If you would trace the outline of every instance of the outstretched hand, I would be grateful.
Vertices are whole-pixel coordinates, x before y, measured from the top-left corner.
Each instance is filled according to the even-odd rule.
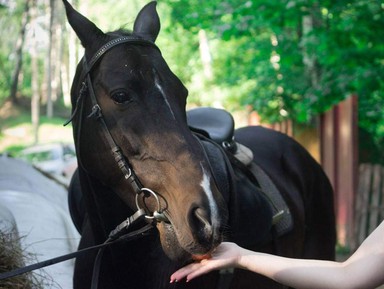
[[[240,252],[241,248],[236,244],[232,243],[222,242],[212,253],[212,257],[208,259],[204,259],[199,262],[190,264],[178,270],[170,276],[170,283],[177,282],[185,278],[187,282],[199,276],[207,273],[211,271],[216,270],[238,266],[238,262],[241,256]]]

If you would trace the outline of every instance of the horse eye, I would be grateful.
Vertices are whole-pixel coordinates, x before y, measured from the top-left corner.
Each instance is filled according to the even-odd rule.
[[[128,102],[132,101],[132,98],[128,92],[124,91],[119,91],[114,93],[111,95],[111,99],[116,103],[119,104],[129,103]]]

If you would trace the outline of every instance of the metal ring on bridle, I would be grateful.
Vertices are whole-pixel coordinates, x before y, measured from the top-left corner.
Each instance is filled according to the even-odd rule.
[[[137,209],[139,210],[141,209],[139,205],[138,199],[140,194],[143,193],[147,192],[154,197],[157,203],[157,210],[154,211],[152,216],[146,215],[145,217],[148,219],[155,219],[156,217],[156,213],[159,213],[161,209],[160,200],[156,193],[150,189],[146,188],[141,188],[140,192],[137,194],[135,200]]]

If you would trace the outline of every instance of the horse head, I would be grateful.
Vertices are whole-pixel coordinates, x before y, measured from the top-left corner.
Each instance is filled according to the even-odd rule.
[[[136,209],[137,194],[143,193],[143,198],[139,198],[140,206],[144,206],[150,212],[161,210],[167,218],[156,223],[164,252],[172,259],[180,260],[209,253],[221,242],[223,230],[228,215],[225,203],[215,183],[206,155],[199,141],[191,132],[186,121],[186,100],[188,92],[182,83],[171,71],[154,43],[160,30],[160,23],[156,8],[156,2],[149,3],[140,12],[135,20],[132,32],[120,31],[104,33],[92,22],[75,10],[67,1],[63,0],[66,8],[68,21],[76,33],[85,49],[83,61],[78,66],[71,92],[74,117],[73,121],[74,135],[80,166],[88,174],[113,190],[132,211]],[[113,144],[120,148],[122,161],[128,163],[142,186],[149,189],[146,195],[144,191],[138,192],[122,172],[110,151]],[[94,117],[95,100],[99,110],[98,116]],[[127,40],[117,44],[122,37]],[[96,97],[92,102],[91,93]],[[89,78],[88,86],[85,79]],[[100,118],[104,124],[100,125]]]

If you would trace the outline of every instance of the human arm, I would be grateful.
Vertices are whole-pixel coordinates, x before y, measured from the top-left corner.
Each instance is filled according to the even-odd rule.
[[[340,262],[287,258],[261,253],[254,252],[240,247],[232,243],[222,243],[212,254],[212,258],[203,260],[201,262],[191,264],[175,272],[171,277],[171,282],[187,277],[187,281],[211,271],[231,267],[235,267],[252,271],[261,274],[278,282],[295,288],[316,289],[328,288],[337,289],[348,288],[371,289],[376,287],[384,282],[384,221],[363,243],[353,255],[349,259],[344,262]]]

